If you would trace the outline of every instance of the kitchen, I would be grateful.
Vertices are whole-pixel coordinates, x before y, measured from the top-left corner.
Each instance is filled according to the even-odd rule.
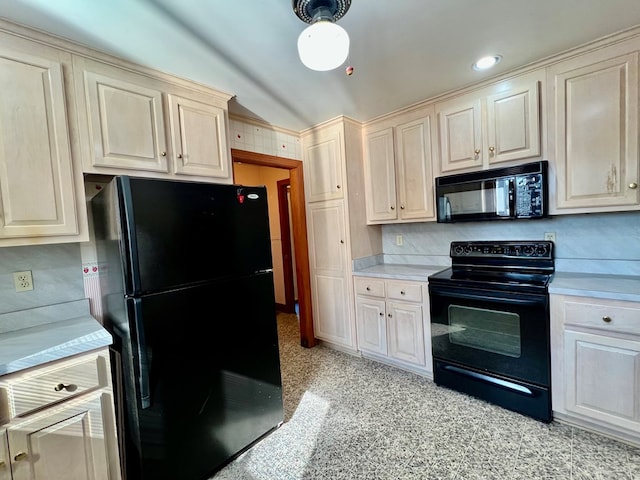
[[[354,261],[353,272],[372,267],[374,263],[444,267],[449,263],[449,247],[452,241],[505,239],[534,240],[543,239],[546,233],[555,233],[557,271],[638,276],[638,248],[637,193],[635,203],[622,208],[607,206],[584,210],[584,206],[569,205],[565,207],[574,208],[573,215],[561,215],[555,210],[549,218],[532,221],[500,222],[442,225],[435,222],[380,222],[368,227],[362,191],[356,188],[359,175],[364,189],[363,172],[352,167],[351,157],[347,156],[345,183],[332,183],[328,193],[311,184],[305,184],[305,195],[321,192],[317,197],[307,197],[308,203],[327,202],[326,206],[334,208],[348,197],[348,217],[351,238],[343,238],[350,251],[347,255]],[[55,244],[44,246],[27,246],[31,242],[22,247],[7,247],[2,257],[3,273],[10,280],[3,283],[3,303],[9,312],[84,298],[84,285],[76,271],[81,264],[87,268],[87,277],[94,273],[91,255],[84,243]],[[316,128],[302,131],[301,138],[294,132],[231,116],[228,131],[230,148],[307,161],[304,150],[317,138],[322,139]],[[355,294],[350,293],[339,308],[344,308],[347,328],[341,331],[348,335],[345,341],[335,334],[341,332],[338,325],[318,325],[316,330],[322,340],[354,351],[356,347],[355,315],[352,311]],[[357,124],[348,120],[325,124],[331,135],[343,134],[346,154],[357,154],[363,147],[353,140]],[[426,109],[398,120],[390,116],[365,125],[373,134],[424,118]],[[34,295],[18,295],[13,289],[12,272],[28,270],[34,272]],[[347,274],[336,279],[345,287],[342,291],[352,292],[351,272],[352,266],[349,262]],[[312,164],[305,180],[324,181],[321,166],[315,172]],[[552,158],[549,141],[542,136],[542,156]],[[90,158],[87,144],[70,146],[83,152],[82,159]],[[63,279],[70,286],[64,289],[56,288]],[[636,154],[630,158],[637,171],[637,143]],[[628,75],[637,82],[637,72],[632,69]],[[80,141],[85,143],[90,135],[84,131]],[[76,184],[76,191],[81,191],[84,198],[84,186]],[[99,170],[99,166],[85,167],[84,171]],[[342,192],[335,193],[334,185],[342,185]],[[550,121],[551,117],[542,114],[542,123]],[[436,127],[433,117],[429,129]],[[301,300],[301,308],[312,308],[309,304],[303,305]],[[272,142],[273,137],[285,141]],[[314,213],[310,209],[307,219]],[[628,298],[634,299],[632,290]],[[311,231],[310,242],[315,238]],[[343,173],[341,166],[337,171]]]

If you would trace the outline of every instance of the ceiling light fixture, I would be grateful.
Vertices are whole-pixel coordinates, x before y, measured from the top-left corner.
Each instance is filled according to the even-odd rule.
[[[502,56],[498,55],[494,55],[492,56],[486,56],[479,59],[472,65],[472,68],[477,71],[485,70],[491,68],[501,61]]]
[[[327,71],[337,68],[345,62],[349,54],[349,47],[350,41],[347,32],[340,26],[334,23],[348,12],[352,0],[292,0],[294,13],[303,21],[310,24],[300,35],[298,39],[298,53],[303,64],[310,69],[318,71]]]

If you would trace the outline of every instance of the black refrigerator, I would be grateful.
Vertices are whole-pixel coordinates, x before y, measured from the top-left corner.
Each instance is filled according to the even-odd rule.
[[[118,431],[125,480],[203,480],[283,423],[283,405],[266,188],[150,179],[117,176],[92,199],[91,206],[100,276],[104,324],[114,337],[111,359]]]

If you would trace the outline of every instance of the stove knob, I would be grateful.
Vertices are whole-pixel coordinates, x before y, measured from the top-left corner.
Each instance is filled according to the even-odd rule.
[[[465,246],[464,250],[465,254],[469,254],[473,251],[472,250],[471,246],[467,245],[468,246]]]
[[[523,247],[522,251],[525,257],[526,256],[531,256],[534,254],[534,250],[533,246],[527,245]]]
[[[541,256],[543,256],[547,254],[547,249],[546,245],[538,245],[536,248],[536,255]]]
[[[463,252],[463,247],[460,245],[456,245],[453,250],[456,255],[461,255]]]

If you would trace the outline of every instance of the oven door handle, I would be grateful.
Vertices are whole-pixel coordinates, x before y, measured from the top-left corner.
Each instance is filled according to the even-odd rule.
[[[547,295],[542,295],[528,294],[518,293],[517,296],[496,296],[493,292],[473,290],[471,294],[468,290],[464,291],[456,288],[444,288],[431,285],[429,288],[430,295],[437,295],[449,298],[458,298],[470,300],[491,301],[505,304],[528,305],[544,305],[547,301]]]
[[[499,386],[516,392],[523,395],[533,397],[534,393],[528,388],[510,381],[467,370],[451,365],[446,365],[441,368],[449,371],[481,381]]]

